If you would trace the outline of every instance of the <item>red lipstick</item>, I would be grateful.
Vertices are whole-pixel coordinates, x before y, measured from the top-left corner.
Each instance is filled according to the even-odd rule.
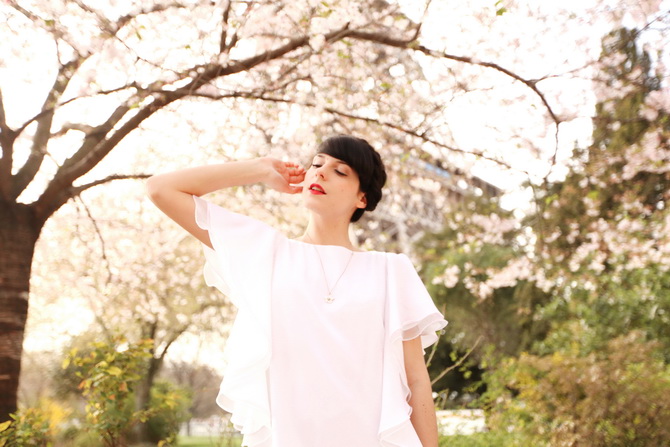
[[[309,185],[309,189],[310,193],[317,195],[324,195],[326,194],[325,190],[318,184],[316,183]]]

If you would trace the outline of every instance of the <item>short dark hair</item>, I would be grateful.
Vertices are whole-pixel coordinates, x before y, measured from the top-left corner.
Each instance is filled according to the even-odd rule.
[[[321,143],[317,152],[331,156],[344,162],[356,172],[360,181],[360,189],[365,195],[367,204],[365,209],[359,208],[353,213],[350,221],[355,222],[359,220],[365,211],[371,211],[375,209],[382,197],[382,189],[386,181],[387,176],[384,165],[378,152],[364,139],[346,135],[339,135],[327,139]]]

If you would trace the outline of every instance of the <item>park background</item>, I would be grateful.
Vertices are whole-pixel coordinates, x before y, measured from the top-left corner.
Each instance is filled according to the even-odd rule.
[[[352,235],[364,249],[408,252],[450,325],[427,355],[439,409],[483,408],[488,431],[469,436],[443,437],[443,446],[664,446],[670,444],[670,192],[670,99],[667,74],[670,18],[668,1],[598,0],[552,2],[527,0],[339,1],[260,1],[6,0],[0,3],[0,414],[0,445],[185,445],[175,430],[191,417],[223,416],[212,403],[225,362],[221,354],[234,312],[229,300],[203,285],[201,248],[147,203],[142,180],[151,174],[194,165],[263,156],[306,162],[318,142],[341,132],[367,138],[382,154],[390,173],[383,205],[357,225]],[[256,185],[219,192],[211,200],[276,226],[289,236],[299,235],[306,218],[297,201]],[[223,445],[237,441],[229,435],[203,445]]]

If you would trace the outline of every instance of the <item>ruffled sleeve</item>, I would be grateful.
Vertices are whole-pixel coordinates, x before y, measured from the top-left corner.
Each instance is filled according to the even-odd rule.
[[[379,432],[382,447],[422,447],[409,418],[412,410],[408,402],[410,395],[404,364],[403,341],[420,337],[424,349],[434,343],[438,338],[436,332],[445,327],[447,323],[436,307],[408,257],[404,255],[387,254],[387,265],[385,323],[385,342],[382,403],[382,411]]]
[[[196,207],[196,221],[199,227],[208,231],[213,248],[204,245],[205,260],[204,275],[207,284],[215,287],[227,295],[238,309],[237,315],[226,344],[225,354],[228,362],[217,399],[219,406],[231,413],[231,422],[243,435],[243,446],[270,447],[271,428],[267,376],[271,353],[270,300],[270,290],[278,232],[269,226],[246,216],[231,212],[194,196]]]

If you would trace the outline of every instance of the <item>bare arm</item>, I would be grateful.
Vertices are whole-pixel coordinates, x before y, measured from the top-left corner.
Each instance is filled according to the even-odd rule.
[[[289,193],[299,193],[302,187],[290,186],[301,182],[304,177],[304,168],[295,163],[285,162],[271,158],[259,158],[257,159],[217,164],[185,169],[164,174],[155,175],[148,179],[146,186],[149,197],[156,206],[169,217],[202,242],[211,247],[208,232],[200,228],[195,221],[195,206],[192,195],[200,196],[223,188],[246,185],[261,182],[279,191]]]
[[[403,342],[404,359],[404,363],[411,395],[409,403],[412,408],[411,421],[423,447],[438,447],[438,442],[437,423],[431,385],[423,354],[420,337]]]

